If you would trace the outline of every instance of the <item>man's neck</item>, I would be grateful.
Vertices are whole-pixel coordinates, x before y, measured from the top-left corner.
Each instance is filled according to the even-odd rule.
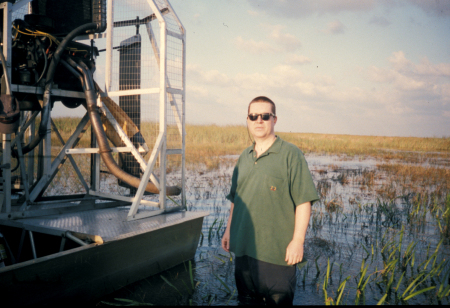
[[[269,149],[276,139],[276,135],[274,134],[272,134],[264,138],[255,138],[255,144],[254,149],[256,152],[258,157],[263,153]]]

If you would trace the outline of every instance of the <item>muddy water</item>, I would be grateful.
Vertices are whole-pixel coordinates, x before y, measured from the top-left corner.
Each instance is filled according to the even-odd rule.
[[[338,285],[349,276],[341,303],[354,305],[361,269],[367,266],[367,276],[372,275],[360,300],[359,304],[376,304],[385,294],[385,285],[376,273],[385,267],[382,255],[383,247],[399,238],[403,225],[404,229],[402,240],[403,253],[411,241],[415,243],[415,261],[416,267],[433,253],[440,239],[436,224],[430,214],[425,211],[420,224],[410,222],[407,214],[411,211],[411,201],[414,195],[413,191],[391,202],[385,202],[384,212],[377,205],[381,188],[389,176],[377,170],[377,161],[370,158],[345,158],[337,156],[306,155],[307,160],[321,199],[314,205],[305,246],[306,265],[297,270],[297,285],[294,301],[294,305],[323,305],[325,301],[323,287],[328,261],[331,266],[327,295],[335,299]],[[228,162],[215,171],[200,170],[187,172],[187,206],[189,211],[206,211],[211,214],[204,219],[201,236],[195,259],[170,270],[127,286],[102,299],[99,305],[112,304],[146,303],[158,305],[238,305],[232,256],[221,249],[220,242],[228,216],[230,204],[225,198],[229,190],[233,166],[237,157],[228,157]],[[435,290],[411,298],[407,304],[437,304]],[[416,276],[412,266],[398,286],[402,292]],[[440,249],[436,262],[450,258],[448,240]],[[448,284],[443,277],[448,269],[448,263],[445,263],[444,269],[435,282],[438,288],[441,283]],[[385,303],[395,303],[396,294],[390,292]],[[398,274],[394,280],[395,284],[400,280]],[[445,297],[441,303],[449,304]]]

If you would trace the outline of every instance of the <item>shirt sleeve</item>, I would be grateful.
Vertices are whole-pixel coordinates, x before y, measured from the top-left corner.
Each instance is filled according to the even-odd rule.
[[[237,163],[234,169],[232,177],[231,186],[229,194],[226,196],[226,200],[227,199],[233,203],[234,203],[234,199],[236,191],[237,185],[238,167],[238,163]]]
[[[310,201],[312,206],[312,204],[319,199],[313,180],[306,161],[302,152],[298,149],[299,150],[292,154],[290,165],[290,191],[291,197],[293,201],[296,206],[304,203]]]

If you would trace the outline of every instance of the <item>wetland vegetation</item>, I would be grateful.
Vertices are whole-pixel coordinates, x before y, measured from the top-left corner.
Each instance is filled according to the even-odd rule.
[[[383,137],[292,133],[278,133],[284,140],[294,143],[304,152],[321,199],[314,204],[305,245],[305,261],[298,265],[295,304],[449,304],[450,284],[450,138]],[[225,198],[230,186],[232,170],[239,154],[251,143],[245,126],[215,126],[187,125],[186,148],[187,176],[187,208],[192,211],[207,211],[211,214],[205,218],[195,260],[123,288],[99,301],[98,305],[125,305],[141,303],[168,305],[238,305],[234,278],[233,255],[225,253],[219,246],[228,216],[229,203]],[[69,118],[54,121],[66,141],[76,125]],[[82,188],[73,183],[66,188],[73,192]],[[85,163],[81,170],[89,170],[89,159],[84,156]],[[145,134],[147,122],[141,125],[147,143],[151,144]],[[83,156],[76,156],[77,161],[83,166]],[[61,187],[56,183],[52,188],[56,193]],[[86,147],[89,142],[82,139],[79,144]],[[71,173],[69,166],[64,177],[68,178]]]

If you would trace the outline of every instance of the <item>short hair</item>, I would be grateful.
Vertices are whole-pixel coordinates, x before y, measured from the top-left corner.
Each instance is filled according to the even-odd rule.
[[[248,114],[250,110],[250,105],[253,103],[267,103],[271,104],[272,108],[272,112],[275,116],[276,114],[276,108],[275,104],[272,100],[265,96],[258,96],[251,101],[248,106]]]

